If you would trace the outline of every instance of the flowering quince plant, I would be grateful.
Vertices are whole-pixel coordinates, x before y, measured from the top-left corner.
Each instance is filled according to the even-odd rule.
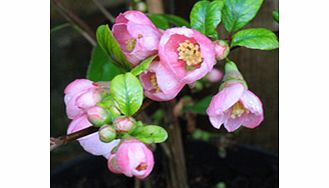
[[[270,50],[278,48],[278,39],[272,31],[262,28],[255,28],[243,29],[243,27],[253,19],[261,6],[263,0],[249,0],[243,1],[225,0],[203,1],[196,2],[190,13],[190,23],[181,18],[171,16],[151,14],[147,15],[138,11],[130,10],[118,15],[111,29],[108,25],[100,25],[96,31],[97,45],[93,51],[90,65],[88,69],[87,79],[76,79],[66,87],[64,99],[68,118],[72,120],[67,129],[67,135],[93,127],[99,131],[77,139],[83,148],[91,154],[104,156],[108,161],[108,169],[114,173],[142,179],[146,177],[151,173],[154,166],[154,159],[150,145],[166,141],[168,134],[166,130],[158,125],[146,125],[135,117],[142,108],[144,97],[148,100],[160,102],[173,100],[181,92],[185,85],[196,88],[201,81],[219,85],[218,93],[206,100],[202,100],[206,107],[204,111],[208,115],[211,124],[218,129],[223,125],[228,132],[236,131],[239,127],[255,128],[260,125],[264,118],[262,102],[253,92],[249,90],[247,84],[237,66],[229,57],[229,53],[233,48],[240,47],[263,50]],[[227,39],[220,37],[217,31],[221,23],[229,34]],[[222,62],[224,66],[224,72],[215,67],[217,63],[219,66]],[[161,22],[157,22],[157,17],[165,20],[166,26]]]

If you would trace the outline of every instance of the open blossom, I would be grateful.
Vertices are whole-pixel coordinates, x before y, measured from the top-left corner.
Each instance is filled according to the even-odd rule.
[[[145,96],[153,100],[158,101],[167,101],[173,99],[180,91],[184,86],[185,84],[178,81],[171,72],[158,61],[153,61],[147,71],[146,71],[140,75],[140,77],[141,83],[144,89],[144,92]]]
[[[98,132],[96,132],[89,135],[77,139],[84,150],[92,154],[97,156],[102,155],[106,158],[108,158],[113,148],[118,145],[120,141],[119,139],[111,141],[112,142],[106,143],[102,142],[99,138],[99,136]],[[93,125],[88,121],[87,114],[86,116],[85,114],[75,118],[70,124],[67,130],[67,134],[71,134],[72,133],[89,127]]]
[[[127,139],[122,142],[118,147],[117,151],[109,157],[108,163],[108,167],[112,172],[117,173],[121,173],[129,177],[133,177],[134,176],[140,179],[147,177],[151,172],[153,168],[154,164],[154,160],[152,152],[146,146],[146,145],[139,141],[134,139]]]
[[[211,71],[216,62],[215,55],[215,49],[214,45],[211,40],[199,32],[195,30],[184,27],[179,27],[177,28],[172,28],[165,31],[160,40],[159,49],[159,56],[162,64],[172,72],[177,79],[184,83],[188,83],[189,84],[204,77],[207,73]]]
[[[135,66],[142,60],[152,55],[156,54],[160,38],[162,34],[160,30],[154,26],[154,24],[150,21],[146,15],[139,11],[130,10],[123,13],[116,17],[115,23],[112,28],[112,31],[114,36],[118,42],[123,52],[126,56],[129,61]]]
[[[65,94],[64,101],[66,105],[66,110],[67,116],[71,119],[73,119],[81,115],[88,109],[94,106],[99,102],[101,101],[101,88],[98,84],[86,79],[77,79],[69,84],[65,89],[64,92]]]
[[[263,109],[262,104],[259,98],[245,87],[242,83],[237,82],[231,84],[225,85],[223,89],[216,95],[212,99],[207,111],[210,121],[215,128],[219,129],[222,124],[224,124],[224,127],[230,132],[234,131],[242,125],[242,126],[250,128],[254,128],[258,126],[263,120]]]

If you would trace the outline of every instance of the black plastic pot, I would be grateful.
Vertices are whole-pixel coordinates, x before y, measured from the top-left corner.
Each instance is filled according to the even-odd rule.
[[[185,145],[185,151],[190,188],[214,188],[218,182],[224,182],[227,188],[274,188],[278,187],[278,157],[274,154],[257,149],[251,146],[239,145],[232,147],[227,150],[227,154],[225,158],[219,157],[217,148],[205,142],[197,141],[188,141]],[[117,175],[108,171],[107,166],[107,161],[102,157],[97,157],[89,155],[85,155],[77,158],[64,164],[58,168],[51,171],[51,187],[54,188],[115,188],[132,188],[134,183],[134,178],[128,178],[122,175]],[[162,157],[163,157],[161,149],[157,149],[155,156],[156,164],[151,176],[150,180],[152,187],[161,188],[166,188],[166,182]]]

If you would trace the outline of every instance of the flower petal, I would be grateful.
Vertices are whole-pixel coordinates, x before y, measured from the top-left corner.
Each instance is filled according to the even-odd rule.
[[[235,83],[224,87],[224,89],[222,90],[217,94],[213,97],[207,110],[207,114],[210,116],[214,116],[222,113],[227,110],[237,102],[238,102],[243,93],[245,89],[243,85],[239,83]]]
[[[228,132],[232,132],[239,128],[242,124],[244,119],[243,120],[243,116],[235,118],[234,119],[232,118],[228,118],[226,122],[224,123],[224,127],[226,128]]]
[[[81,92],[89,89],[93,87],[93,82],[89,80],[85,79],[76,79],[67,86],[66,87],[64,91],[64,94],[67,95],[74,95]],[[66,99],[69,100],[69,99],[70,98]]]
[[[136,39],[138,44],[140,44],[144,50],[152,51],[156,51],[157,50],[161,35],[161,32],[157,29],[151,26],[143,24],[139,24],[129,23],[127,25],[127,29],[132,37]]]
[[[243,121],[243,126],[250,128],[254,128],[260,125],[260,124],[263,120],[264,119],[263,114],[259,114],[249,113],[248,114],[244,114]]]
[[[258,97],[255,94],[248,90],[245,90],[243,94],[240,99],[241,102],[243,103],[244,107],[253,113],[259,114],[263,114],[263,110],[262,103]]]
[[[98,132],[96,132],[84,137],[82,138],[84,139],[79,139],[79,142],[81,146],[82,146],[84,150],[92,154],[97,156],[102,155],[106,158],[108,158],[113,148],[118,145],[119,141],[120,140],[115,140],[111,142],[107,143],[102,142],[99,138],[99,136]]]
[[[123,13],[120,13],[119,16],[116,17],[115,22],[116,23],[128,23],[129,21],[132,22],[139,24],[152,25],[154,25],[153,24],[145,14],[139,11],[131,10],[129,10]]]
[[[131,36],[127,29],[127,24],[114,24],[112,28],[112,31],[113,35],[118,42],[120,46],[120,47],[124,52],[128,52],[126,45],[127,41],[133,38],[133,36]]]
[[[211,123],[213,126],[214,127],[218,129],[219,129],[224,122],[229,118],[229,112],[224,112],[226,113],[221,113],[217,115],[211,116],[209,116],[209,119]]]
[[[68,127],[67,132],[67,134],[70,134],[86,128],[92,126],[92,125],[88,120],[87,115],[84,114],[72,120]],[[79,139],[85,138],[83,137]]]

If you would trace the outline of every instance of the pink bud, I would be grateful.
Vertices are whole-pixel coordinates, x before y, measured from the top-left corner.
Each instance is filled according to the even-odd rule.
[[[153,168],[154,164],[154,160],[153,155],[150,149],[146,147],[146,145],[139,141],[134,139],[130,139],[128,140],[124,140],[118,147],[118,149],[114,156],[110,156],[110,159],[108,163],[108,166],[111,171],[115,173],[121,173],[129,177],[135,176],[137,178],[142,179],[148,176],[151,172]]]
[[[263,109],[262,104],[259,98],[245,87],[242,83],[236,82],[238,83],[224,85],[224,88],[216,95],[212,99],[207,111],[210,121],[215,128],[219,129],[222,124],[224,124],[224,127],[230,132],[234,131],[242,125],[242,126],[250,128],[254,128],[258,126],[263,120]]]
[[[114,128],[109,125],[106,125],[102,126],[99,130],[99,136],[100,140],[106,143],[110,142],[116,138],[116,132]]]
[[[95,106],[87,110],[87,112],[88,120],[96,127],[100,127],[105,124],[109,121],[109,116],[108,112],[104,109],[98,106]]]
[[[145,96],[153,100],[158,101],[167,101],[172,99],[176,97],[176,96],[181,90],[184,86],[186,84],[180,82],[173,76],[171,72],[160,63],[157,61],[153,61],[149,68],[149,69],[140,75],[140,79],[143,87]]]
[[[160,40],[159,49],[159,56],[162,64],[172,72],[176,79],[183,83],[191,83],[204,77],[207,73],[211,71],[216,62],[215,55],[215,47],[211,40],[206,37],[206,36],[195,30],[184,27],[179,27],[175,28],[167,29],[162,36]]]
[[[148,57],[157,53],[158,46],[161,35],[161,31],[155,27],[153,23],[150,21],[146,15],[139,11],[130,10],[120,14],[115,20],[115,24],[113,25],[112,30],[114,36],[118,42],[123,52],[127,58],[134,66],[138,64],[142,60]]]
[[[215,68],[210,72],[208,73],[207,77],[208,81],[213,82],[218,82],[222,79],[223,75],[223,73],[219,70]]]
[[[229,44],[226,42],[222,40],[216,40],[218,41],[214,41],[215,46],[216,58],[218,61],[223,59],[226,58],[230,51]]]
[[[126,117],[120,117],[114,120],[113,123],[114,128],[119,132],[129,132],[135,125],[135,120],[133,118],[125,116]]]

